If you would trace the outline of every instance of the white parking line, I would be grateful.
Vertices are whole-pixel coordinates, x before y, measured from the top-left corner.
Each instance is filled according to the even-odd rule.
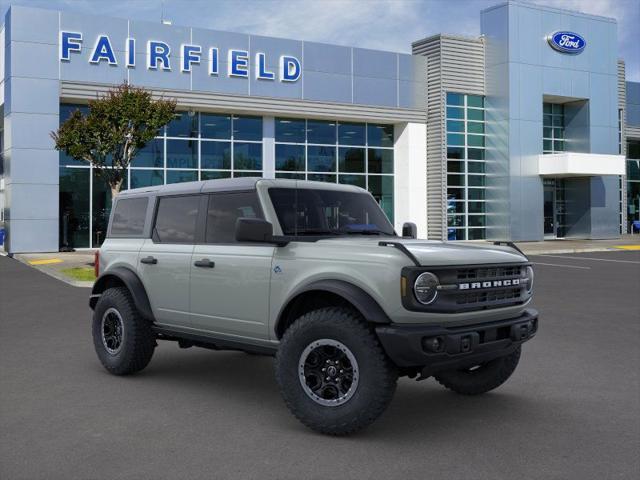
[[[591,269],[591,267],[577,266],[571,265],[555,264],[549,263],[531,262],[531,264],[536,265],[550,266],[561,267],[571,268],[578,269]]]
[[[622,260],[611,259],[607,259],[588,257],[565,256],[557,255],[546,255],[538,255],[540,256],[552,258],[573,259],[585,260],[596,261],[601,261],[610,262],[623,263],[640,264],[640,261]]]

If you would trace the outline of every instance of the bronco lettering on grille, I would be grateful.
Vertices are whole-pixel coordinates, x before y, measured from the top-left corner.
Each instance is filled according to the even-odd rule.
[[[461,283],[457,286],[459,290],[467,290],[488,288],[517,286],[520,285],[521,280],[517,278],[515,279],[510,279],[489,281],[477,282],[465,283]]]

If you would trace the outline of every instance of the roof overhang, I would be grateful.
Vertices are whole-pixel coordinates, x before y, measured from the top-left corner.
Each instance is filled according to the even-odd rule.
[[[625,175],[625,157],[621,155],[598,154],[588,153],[566,152],[562,153],[548,154],[539,155],[538,162],[538,173],[541,176],[556,177],[582,177],[586,176]]]

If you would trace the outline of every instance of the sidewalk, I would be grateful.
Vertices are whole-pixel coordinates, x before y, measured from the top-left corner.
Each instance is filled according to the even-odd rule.
[[[539,242],[516,242],[517,246],[527,255],[553,254],[596,252],[612,250],[640,250],[640,235],[623,235],[620,239],[598,240],[588,240],[566,239],[550,240]]]
[[[79,287],[92,287],[93,283],[93,278],[85,280],[76,279],[79,277],[93,277],[93,270],[94,254],[92,250],[86,250],[84,251],[48,253],[43,253],[15,254],[14,258],[19,261],[35,268],[66,283]]]

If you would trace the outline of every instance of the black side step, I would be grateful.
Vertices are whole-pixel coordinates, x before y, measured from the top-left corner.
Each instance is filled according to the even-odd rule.
[[[193,333],[188,333],[165,327],[153,325],[152,329],[159,340],[176,341],[180,343],[181,348],[187,348],[193,346],[215,350],[230,350],[243,351],[256,354],[274,356],[277,350],[277,346],[256,345],[228,339]]]

